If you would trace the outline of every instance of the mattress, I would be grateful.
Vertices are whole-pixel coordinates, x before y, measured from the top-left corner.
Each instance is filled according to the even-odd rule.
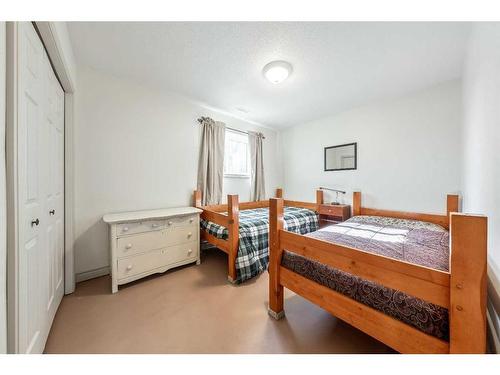
[[[443,271],[449,271],[449,232],[440,226],[428,222],[371,216],[356,216],[342,223],[324,228],[308,235],[314,238],[346,246]],[[404,293],[334,268],[285,250],[282,259],[283,266],[305,277],[412,326],[423,332],[443,340],[449,340],[449,323],[448,310],[443,307],[427,302]]]
[[[269,208],[258,208],[254,209],[243,210],[239,212],[239,247],[236,259],[237,283],[240,283],[257,275],[267,269],[269,261]],[[316,231],[319,226],[318,216],[315,211],[307,209],[295,207],[284,207],[284,228],[289,231],[301,234],[305,234]],[[200,221],[201,228],[205,230],[210,234],[218,238],[226,240],[228,236],[227,228],[215,223],[204,220]]]

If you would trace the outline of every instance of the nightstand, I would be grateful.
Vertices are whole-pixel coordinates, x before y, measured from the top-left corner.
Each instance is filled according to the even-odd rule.
[[[324,204],[319,207],[320,220],[333,221],[339,222],[340,221],[345,221],[351,217],[351,206],[342,204],[336,205],[332,205]]]

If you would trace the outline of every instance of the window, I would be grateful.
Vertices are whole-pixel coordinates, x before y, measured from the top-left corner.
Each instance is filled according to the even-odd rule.
[[[229,130],[226,130],[225,139],[224,171],[225,176],[232,177],[241,177],[246,178],[250,177],[250,157],[249,152],[248,135]]]

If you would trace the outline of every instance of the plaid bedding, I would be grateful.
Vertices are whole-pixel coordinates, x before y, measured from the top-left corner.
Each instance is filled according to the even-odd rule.
[[[259,274],[267,268],[269,260],[268,241],[269,225],[269,208],[259,208],[239,211],[239,247],[236,262],[237,278],[236,282],[240,283],[253,277]],[[284,229],[295,233],[304,234],[318,230],[319,226],[318,215],[313,211],[308,209],[293,207],[284,207]],[[201,228],[205,230],[210,234],[221,239],[228,239],[228,233],[227,228],[215,223],[204,220],[200,221]]]

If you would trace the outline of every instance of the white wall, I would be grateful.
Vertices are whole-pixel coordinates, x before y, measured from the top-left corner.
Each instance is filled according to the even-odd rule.
[[[274,130],[259,128],[252,124],[207,109],[192,101],[174,94],[159,91],[88,69],[78,70],[78,93],[76,106],[75,153],[75,192],[76,196],[75,217],[75,268],[77,274],[109,266],[107,227],[102,221],[102,215],[112,212],[185,205],[191,205],[191,194],[196,185],[200,127],[195,119],[201,116],[210,116],[234,128],[262,131],[266,135],[264,150],[266,187],[268,194],[281,185],[281,176],[278,161],[278,135]],[[240,200],[247,200],[249,193],[249,181],[240,179],[230,182],[226,180],[226,193],[237,193],[242,195]]]
[[[488,215],[488,254],[490,286],[495,283],[497,298],[500,291],[500,232],[500,59],[500,24],[481,23],[476,25],[470,41],[464,76],[464,162],[463,167],[464,207],[466,211]],[[490,305],[490,313],[496,321],[497,327],[500,327],[500,320],[498,316],[500,302],[496,300],[496,317]],[[490,298],[493,291],[490,287]]]
[[[500,24],[479,24],[476,28],[472,38],[466,65],[464,84],[464,162],[463,179],[465,200],[463,206],[469,211],[487,214],[489,222],[489,254],[491,263],[500,269],[500,99]]]
[[[461,81],[452,81],[398,98],[379,102],[330,117],[317,120],[288,129],[282,133],[283,162],[284,166],[284,189],[290,198],[304,200],[314,200],[316,190],[320,185],[348,191],[343,202],[351,203],[353,189],[362,191],[363,205],[368,207],[434,213],[445,213],[446,193],[455,193],[459,190],[461,165],[460,131],[462,114],[461,107]],[[358,169],[350,171],[334,171],[324,172],[324,147],[342,144],[358,142]],[[325,198],[330,202],[335,196],[329,192]]]
[[[5,94],[6,88],[5,84],[6,72],[6,37],[5,22],[0,22],[0,353],[6,353],[6,342],[7,338],[6,327],[6,205],[5,156]]]

